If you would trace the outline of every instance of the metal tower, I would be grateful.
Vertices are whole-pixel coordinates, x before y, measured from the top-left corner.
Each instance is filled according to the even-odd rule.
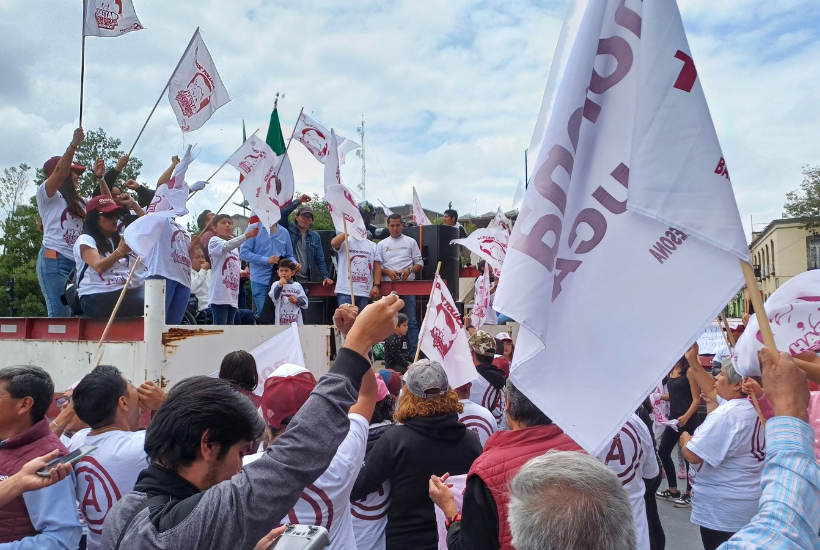
[[[361,126],[357,130],[361,142],[361,146],[359,150],[357,150],[357,156],[361,158],[362,164],[362,173],[361,182],[358,186],[362,199],[366,201],[366,175],[365,152],[365,124],[364,115],[362,115],[362,119]]]

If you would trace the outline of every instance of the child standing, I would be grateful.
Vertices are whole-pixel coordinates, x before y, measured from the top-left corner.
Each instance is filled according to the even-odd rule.
[[[212,260],[211,279],[209,290],[209,301],[213,316],[213,325],[232,325],[237,308],[240,279],[240,264],[238,247],[251,238],[256,237],[259,231],[258,226],[250,229],[245,234],[238,237],[233,238],[233,223],[230,216],[223,214],[214,217],[212,222],[216,229],[216,238],[212,238],[208,245],[208,252]]]
[[[409,355],[409,342],[406,335],[408,331],[408,317],[402,313],[398,313],[398,321],[397,326],[384,342],[385,348],[385,357],[384,362],[385,368],[393,370],[402,374],[406,373],[407,369],[411,362]]]
[[[269,295],[275,307],[275,325],[289,325],[295,321],[299,326],[303,324],[301,309],[308,309],[308,300],[305,292],[301,284],[293,280],[296,269],[296,264],[287,258],[279,260],[277,273],[280,279],[271,289]]]

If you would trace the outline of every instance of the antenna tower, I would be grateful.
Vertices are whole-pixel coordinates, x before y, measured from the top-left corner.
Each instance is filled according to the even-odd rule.
[[[365,153],[365,126],[364,113],[362,116],[361,128],[356,129],[361,141],[361,146],[356,155],[361,158],[362,164],[362,173],[361,182],[358,187],[358,188],[364,201],[366,198],[366,176]]]

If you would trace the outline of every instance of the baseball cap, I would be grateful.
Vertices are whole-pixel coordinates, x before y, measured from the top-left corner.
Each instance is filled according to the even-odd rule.
[[[279,367],[266,379],[262,399],[260,405],[264,419],[271,427],[277,430],[281,428],[283,420],[295,414],[305,403],[316,384],[314,376],[306,368],[288,363]]]
[[[497,333],[496,338],[501,341],[513,341],[513,340],[509,334],[505,332],[502,332],[498,334]]]
[[[120,206],[115,203],[114,200],[107,196],[103,195],[98,195],[86,203],[86,211],[88,212],[97,211],[103,214],[113,212],[120,209]]]
[[[61,157],[59,156],[54,156],[46,161],[43,166],[43,170],[47,175],[51,175],[58,163]],[[75,164],[71,164],[71,170],[78,171],[82,173],[86,170],[86,166]]]
[[[492,335],[491,335],[485,331],[478,330],[469,338],[468,342],[472,351],[479,355],[491,357],[494,357],[495,353],[495,341]]]
[[[390,394],[394,396],[398,396],[401,389],[401,375],[393,369],[384,369],[378,372],[384,382]]]
[[[410,365],[407,372],[404,376],[404,380],[407,390],[415,396],[423,399],[443,397],[447,392],[449,386],[447,376],[441,364],[435,361],[428,359],[422,359]]]
[[[308,205],[302,205],[297,209],[296,216],[301,216],[304,212],[310,214],[312,218],[313,216],[313,212],[312,208]]]

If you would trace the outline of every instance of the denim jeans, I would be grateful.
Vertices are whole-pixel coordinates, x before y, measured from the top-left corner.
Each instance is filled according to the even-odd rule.
[[[251,289],[257,317],[261,315],[262,309],[269,291],[269,284],[251,281]]]
[[[370,302],[369,296],[355,296],[355,305],[359,310],[360,313]],[[339,307],[343,304],[351,304],[351,296],[347,294],[336,294],[337,298],[337,303]]]
[[[148,279],[166,280],[165,305],[166,314],[165,319],[165,325],[179,325],[182,321],[187,308],[191,293],[189,288],[176,281],[159,276],[152,276]]]
[[[42,293],[44,297],[49,317],[71,317],[70,307],[62,304],[60,299],[64,292],[67,278],[75,267],[75,261],[58,253],[56,259],[49,259],[44,257],[45,248],[43,247],[39,252],[36,264],[36,270]]]
[[[221,304],[212,304],[210,307],[213,314],[213,325],[233,325],[237,308],[229,305]]]
[[[121,289],[115,291],[88,295],[80,297],[80,301],[83,311],[83,316],[96,319],[108,319],[111,315],[121,293]],[[144,286],[136,288],[132,288],[127,291],[119,309],[117,315],[117,319],[142,317],[144,314]]]
[[[407,336],[410,348],[408,351],[410,356],[414,356],[417,348],[419,337],[419,327],[416,314],[416,296],[401,296],[400,298],[406,303],[401,312],[408,316],[408,329]]]

